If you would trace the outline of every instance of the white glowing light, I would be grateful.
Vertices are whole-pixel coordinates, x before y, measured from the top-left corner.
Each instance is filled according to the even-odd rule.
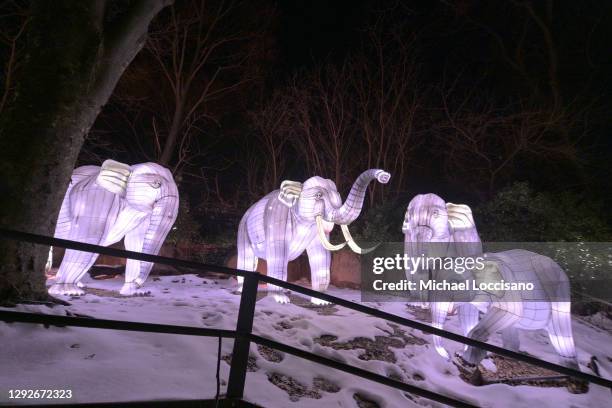
[[[530,330],[545,329],[554,348],[563,359],[562,363],[569,367],[578,369],[571,325],[569,280],[562,268],[550,258],[525,250],[510,250],[497,253],[485,253],[490,274],[497,274],[507,282],[532,282],[536,291],[478,292],[472,302],[450,303],[446,292],[446,300],[441,298],[439,292],[432,291],[426,295],[432,311],[432,326],[442,328],[447,315],[453,308],[453,303],[459,310],[459,316],[464,335],[486,342],[491,334],[501,330],[505,348],[516,350],[520,347],[517,329]],[[458,252],[455,256],[474,256],[483,252],[470,207],[445,202],[435,194],[417,195],[408,205],[402,229],[405,235],[405,253],[413,257],[421,244],[430,242],[463,243],[452,247]],[[469,363],[478,364],[485,356],[485,351],[468,346],[463,356]],[[444,349],[438,336],[434,336],[434,344],[437,351],[443,358],[449,358],[448,352]],[[544,290],[546,284],[551,282],[559,283],[556,293],[550,294]],[[462,274],[468,280],[478,276],[477,271],[467,270]],[[408,273],[409,280],[416,275]],[[480,319],[479,310],[485,314]]]
[[[344,204],[342,204],[335,183],[317,176],[310,178],[303,183],[285,180],[281,183],[281,188],[268,194],[248,209],[241,220],[238,231],[238,246],[237,268],[255,272],[259,258],[267,260],[267,272],[269,276],[287,281],[287,263],[296,258],[306,250],[308,255],[311,272],[312,289],[323,291],[327,289],[330,279],[331,250],[340,249],[344,244],[334,245],[329,242],[329,235],[335,224],[348,225],[358,217],[361,211],[367,187],[372,180],[385,184],[391,179],[389,173],[379,169],[371,169],[362,173],[355,182]],[[284,303],[290,301],[286,296],[278,294],[281,288],[269,284],[268,291],[273,292],[277,302]],[[310,300],[316,304],[328,304],[314,298]],[[238,277],[238,281],[241,286],[244,278]],[[359,248],[354,242],[351,248]]]
[[[104,246],[109,246],[123,239],[126,250],[157,255],[178,214],[179,197],[177,187],[169,170],[155,163],[144,163],[131,166],[108,160],[101,166],[83,166],[74,170],[70,184],[64,198],[56,226],[54,237]],[[55,283],[49,290],[50,294],[80,295],[85,292],[77,285],[96,260],[98,254],[67,249],[57,274]],[[125,283],[120,293],[124,295],[132,295],[145,293],[141,288],[151,271],[152,263],[128,259],[126,263]]]

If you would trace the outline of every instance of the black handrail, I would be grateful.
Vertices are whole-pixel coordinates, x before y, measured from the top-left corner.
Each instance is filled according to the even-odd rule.
[[[147,254],[138,252],[124,250],[57,238],[0,228],[0,237],[18,241],[33,243],[95,253],[121,258],[127,258],[167,265],[202,270],[211,271],[234,276],[242,276],[251,272],[215,265],[211,265],[198,262]]]
[[[440,329],[431,326],[310,289],[253,272],[190,261],[122,250],[4,229],[0,229],[0,237],[21,241],[99,253],[115,257],[128,258],[157,263],[244,277],[255,283],[249,292],[256,293],[256,285],[259,280],[290,290],[334,303],[350,309],[462,343],[487,350],[508,357],[607,387],[612,389],[612,381],[607,379],[555,364]],[[246,310],[240,314],[237,332],[231,331],[178,326],[96,319],[78,318],[66,316],[40,315],[40,320],[30,314],[25,318],[34,323],[68,325],[97,328],[144,331],[205,336],[230,337],[245,340],[235,342],[234,352],[244,365],[245,370],[248,346],[251,339],[256,342],[272,342],[279,345],[280,349],[291,353],[291,347],[251,334],[253,302],[245,302],[245,291],[243,291],[240,308]],[[295,348],[293,355],[298,353],[305,358],[327,365],[331,360]],[[433,395],[427,396],[413,390],[409,391],[444,403],[449,398],[426,390],[418,389]],[[357,375],[377,381],[374,376],[378,375],[358,368],[362,375]],[[230,374],[244,385],[243,369]],[[453,400],[451,405],[466,406],[464,401]],[[247,316],[242,318],[250,321],[243,322],[241,329],[240,315]],[[19,312],[1,312],[0,317],[10,313]],[[247,300],[255,300],[252,293]],[[18,317],[13,313],[12,322]],[[357,371],[351,367],[352,372]]]
[[[162,324],[92,318],[88,317],[68,316],[0,310],[0,320],[7,322],[34,323],[56,326],[66,326],[127,331],[136,331],[157,333],[187,335],[209,337],[237,338],[236,332],[231,330],[214,329],[191,326],[182,326]]]

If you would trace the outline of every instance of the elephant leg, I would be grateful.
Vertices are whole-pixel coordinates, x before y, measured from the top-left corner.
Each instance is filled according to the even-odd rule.
[[[278,240],[270,242],[266,250],[267,271],[267,275],[273,278],[285,281],[287,280],[287,269],[288,263],[287,244],[283,241]],[[288,297],[282,291],[284,289],[275,285],[268,284],[268,293],[273,296],[278,303],[289,303],[290,301]]]
[[[562,358],[562,364],[570,368],[579,369],[571,325],[570,302],[551,302],[551,307],[552,311],[550,320],[546,328],[551,342],[556,351]]]
[[[515,324],[521,319],[522,313],[522,304],[518,302],[503,302],[494,304],[478,323],[470,332],[467,336],[473,339],[486,342],[493,333],[503,330]],[[486,356],[486,350],[480,349],[475,347],[469,346],[462,356],[469,363],[476,365]]]
[[[65,231],[67,220],[67,206],[60,211],[60,217],[58,221],[63,221],[55,230],[59,235],[71,240],[84,243],[100,245],[105,245],[105,239],[110,226],[114,223],[119,206],[119,198],[115,195],[98,188],[94,188],[76,193],[72,189],[71,198],[73,210],[69,232]],[[85,292],[80,288],[80,281],[97,259],[99,254],[67,249],[57,274],[55,284],[49,288],[49,293],[53,295],[81,295]]]
[[[141,287],[148,276],[141,276],[141,270],[145,269],[149,271],[153,264],[148,262],[144,262],[133,259],[127,259],[125,273],[125,282],[120,292],[121,295],[128,296],[141,296],[151,293]],[[125,234],[124,241],[125,249],[129,251],[142,252],[143,248],[145,234],[147,230],[149,222],[145,220],[137,226]]]
[[[514,351],[519,351],[520,346],[520,342],[518,330],[516,327],[511,326],[501,330],[502,342],[504,348]]]
[[[70,193],[72,185],[70,185],[64,197],[60,210],[56,224],[56,225],[53,237],[61,239],[69,239],[70,235],[71,226],[70,201]],[[49,251],[48,256],[47,262],[45,268],[45,274],[51,270],[53,261],[53,247],[51,246]]]
[[[307,248],[307,252],[311,273],[311,281],[312,289],[314,290],[323,292],[328,289],[330,279],[331,253],[323,247],[320,241],[315,238]],[[311,303],[318,305],[327,305],[329,302],[313,297],[311,297]]]
[[[237,258],[237,264],[236,268],[239,269],[249,271],[257,271],[258,260],[249,240],[246,225],[246,215],[241,221],[239,226],[238,233]],[[238,276],[237,278],[239,286],[238,291],[242,292],[244,277]]]
[[[94,263],[98,256],[98,253],[91,253],[67,249],[57,274],[55,283],[49,289],[49,294],[54,295],[64,295],[79,296],[85,293],[81,288],[83,286],[80,281]],[[98,242],[87,242],[85,243],[98,244]]]
[[[478,324],[479,318],[479,310],[473,305],[469,303],[465,303],[460,305],[459,310],[459,315],[460,325],[462,329],[464,336],[468,336],[471,330]],[[467,345],[464,346],[464,351],[467,350]]]
[[[72,223],[70,211],[70,188],[64,198],[60,210],[56,224],[54,235],[55,238],[64,239],[68,239],[70,236],[71,227]]]
[[[94,263],[98,256],[98,253],[85,252],[71,249],[67,249],[65,253],[57,274],[55,283],[49,289],[50,295],[66,295],[79,296],[85,293],[81,288],[80,281]],[[104,233],[104,225],[94,225],[76,222],[72,227],[69,235],[69,239],[85,243],[94,244],[99,244]]]

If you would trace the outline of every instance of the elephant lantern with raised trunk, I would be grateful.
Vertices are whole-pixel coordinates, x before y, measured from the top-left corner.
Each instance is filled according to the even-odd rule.
[[[390,174],[381,169],[371,169],[362,173],[354,183],[344,204],[334,182],[317,176],[310,178],[303,183],[291,181],[283,181],[281,188],[270,193],[251,206],[245,213],[239,225],[237,268],[249,271],[256,271],[258,259],[265,259],[267,263],[267,274],[272,277],[287,281],[287,263],[307,251],[311,273],[311,283],[314,290],[323,291],[327,289],[330,279],[331,251],[339,250],[347,244],[354,252],[361,253],[365,252],[355,242],[347,228],[360,214],[368,185],[373,179],[384,184],[390,180]],[[336,224],[340,226],[346,242],[336,245],[332,244],[329,239],[332,230]],[[278,286],[268,285],[268,291],[280,303],[288,303],[289,299]],[[312,302],[316,304],[325,304],[326,302],[311,297]],[[243,278],[238,278],[241,285]]]
[[[82,166],[74,170],[61,207],[54,236],[58,238],[105,246],[109,246],[123,239],[127,250],[157,255],[178,214],[179,198],[177,187],[169,170],[155,163],[144,163],[131,166],[111,160],[107,160],[100,166]],[[80,295],[84,293],[80,281],[96,260],[98,254],[67,249],[57,274],[55,282],[49,289],[49,294],[60,295]],[[129,259],[126,263],[125,283],[119,293],[127,296],[146,294],[142,287],[152,269],[153,263]]]

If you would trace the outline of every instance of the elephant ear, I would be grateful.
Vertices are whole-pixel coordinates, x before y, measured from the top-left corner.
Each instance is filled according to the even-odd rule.
[[[478,234],[471,210],[469,206],[461,204],[446,203],[449,224],[452,237],[454,242],[460,244],[455,244],[458,255],[463,256],[468,256],[482,254],[482,246],[480,238]]]
[[[123,197],[126,193],[128,181],[132,171],[129,165],[108,159],[102,165],[99,173],[96,179],[96,183],[101,187],[114,194],[117,194]]]
[[[302,189],[302,183],[296,182],[294,181],[286,180],[281,183],[280,191],[278,197],[278,198],[282,203],[288,207],[293,207],[297,201],[301,193]]]
[[[402,233],[405,234],[409,233],[411,228],[413,227],[412,224],[411,220],[414,212],[413,203],[415,200],[414,198],[409,204],[406,210],[404,217],[404,221],[402,225]]]

